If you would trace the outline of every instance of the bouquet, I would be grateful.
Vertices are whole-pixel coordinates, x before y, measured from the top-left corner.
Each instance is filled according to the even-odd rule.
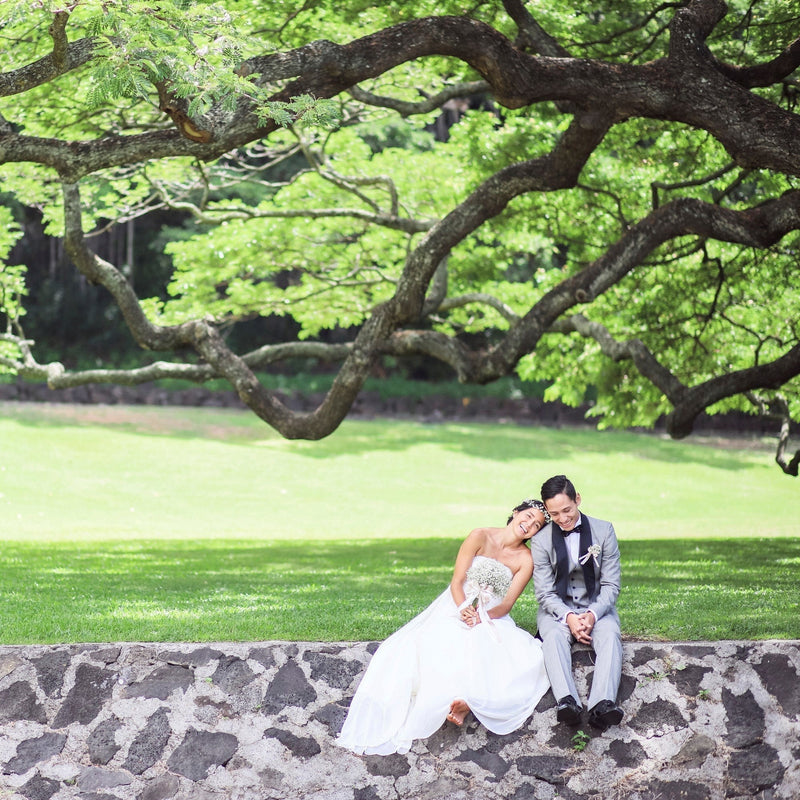
[[[476,562],[466,571],[467,582],[479,589],[476,598],[480,591],[489,590],[496,598],[503,598],[511,585],[511,579],[508,568],[496,560],[485,558]]]

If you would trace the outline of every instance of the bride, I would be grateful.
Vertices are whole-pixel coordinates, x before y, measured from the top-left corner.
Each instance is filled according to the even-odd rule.
[[[469,710],[490,731],[504,735],[522,726],[548,688],[540,641],[516,625],[508,614],[532,576],[533,562],[527,543],[546,523],[546,510],[540,500],[526,500],[513,509],[505,527],[477,528],[466,537],[458,552],[450,587],[421,613],[385,640],[374,654],[352,700],[346,720],[336,743],[358,754],[407,753],[414,739],[431,736],[447,720],[461,726]]]

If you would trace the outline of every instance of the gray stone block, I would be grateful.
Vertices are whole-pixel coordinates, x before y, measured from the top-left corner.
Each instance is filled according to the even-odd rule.
[[[312,714],[312,718],[319,721],[327,727],[331,736],[337,736],[341,730],[348,709],[347,705],[340,703],[329,703]]]
[[[77,667],[75,683],[61,706],[53,723],[54,728],[63,728],[75,722],[86,725],[93,721],[97,716],[105,703],[109,699],[115,680],[115,674],[96,666],[88,664],[81,664]]]
[[[149,784],[139,795],[137,800],[168,800],[176,795],[180,787],[180,779],[175,775],[169,773],[165,773],[153,779]]]
[[[288,731],[273,727],[266,730],[263,734],[264,738],[274,738],[290,751],[295,758],[306,759],[315,756],[321,752],[321,748],[317,741],[311,737],[299,737]]]
[[[186,652],[173,650],[160,652],[158,655],[159,660],[167,664],[194,668],[208,664],[211,661],[220,658],[224,655],[222,651],[208,647],[201,647]]]
[[[166,700],[174,690],[183,692],[194,683],[194,674],[189,667],[169,664],[158,668],[151,672],[143,679],[126,687],[122,692],[122,696],[128,698],[139,697]]]
[[[354,677],[363,672],[364,668],[361,662],[344,659],[325,654],[310,652],[306,652],[302,658],[311,665],[311,679],[324,681],[330,686],[340,689],[348,688],[352,682]]]
[[[255,648],[250,651],[249,658],[262,665],[265,669],[269,670],[276,665],[275,648]]]
[[[163,753],[171,734],[167,708],[162,707],[151,716],[145,727],[131,743],[123,768],[136,775],[140,775],[156,763]]]
[[[508,771],[510,767],[509,763],[496,753],[482,749],[467,749],[462,752],[456,757],[456,761],[474,763],[489,774],[487,780],[495,782],[499,781]]]
[[[698,665],[689,665],[672,673],[670,677],[671,681],[681,693],[689,697],[697,697],[703,680],[707,674],[713,671],[710,667],[706,667]]]
[[[758,793],[766,791],[780,783],[783,777],[785,770],[775,750],[767,744],[762,743],[757,745],[734,751],[730,757],[728,767],[729,779],[735,791],[743,795],[755,797]]]
[[[726,742],[730,747],[737,748],[748,747],[763,741],[765,730],[765,718],[763,710],[749,690],[741,695],[735,695],[727,689],[722,690],[722,699],[728,718]]]
[[[236,737],[230,734],[222,733],[214,733],[190,729],[186,734],[183,741],[173,752],[168,761],[168,767],[171,771],[184,776],[193,781],[199,781],[206,777],[209,770],[213,767],[226,765],[237,751],[238,747],[238,741]]]
[[[18,720],[28,720],[42,724],[47,721],[45,709],[39,702],[33,689],[26,681],[16,681],[0,692],[0,723],[10,722]]]
[[[96,765],[105,765],[109,763],[120,748],[115,739],[115,735],[121,726],[121,723],[115,716],[98,724],[87,738],[87,745],[90,761]]]
[[[85,768],[78,777],[77,784],[81,791],[94,791],[98,789],[112,788],[116,787],[125,786],[131,783],[133,779],[131,775],[127,772],[119,770],[111,770],[93,766]]]
[[[255,674],[245,661],[235,656],[223,656],[219,661],[217,668],[212,676],[212,682],[227,693],[237,692],[252,682],[255,678]]]
[[[544,756],[520,756],[515,763],[520,774],[527,776],[532,776],[556,786],[564,785],[566,781],[565,773],[574,765],[572,759],[561,756],[542,755]]]
[[[717,747],[716,742],[708,736],[702,735],[694,735],[685,743],[674,759],[675,765],[685,765],[688,767],[700,767],[705,761],[708,755],[714,753]]]
[[[55,650],[31,661],[36,670],[39,684],[48,697],[54,696],[62,687],[65,673],[71,662],[72,656],[68,650]]]
[[[375,776],[386,776],[396,778],[407,775],[410,771],[409,757],[407,755],[395,754],[384,756],[378,756],[372,755],[363,757],[363,760],[369,774]]]
[[[63,749],[67,739],[66,735],[53,732],[48,732],[39,737],[22,741],[17,747],[16,755],[6,764],[3,773],[23,774],[40,762],[60,753]]]
[[[267,689],[262,706],[263,713],[272,714],[282,711],[286,706],[294,706],[303,707],[316,700],[317,694],[313,687],[309,684],[303,671],[296,662],[290,660],[279,670]]]
[[[629,722],[630,727],[639,733],[645,735],[662,735],[670,731],[685,729],[689,724],[678,707],[670,701],[657,701],[641,705],[639,710]]]
[[[36,774],[19,789],[19,793],[28,800],[49,800],[60,788],[60,782]]]
[[[768,692],[775,696],[786,714],[790,716],[800,716],[800,679],[794,666],[786,654],[766,653],[759,664],[754,667]]]
[[[646,757],[646,753],[638,741],[625,742],[616,739],[609,744],[608,754],[614,761],[618,767],[628,769],[637,767],[645,761]]]

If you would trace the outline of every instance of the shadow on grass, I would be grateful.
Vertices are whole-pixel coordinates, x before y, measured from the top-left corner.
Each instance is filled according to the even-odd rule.
[[[654,434],[625,431],[600,431],[589,428],[549,428],[511,423],[446,422],[430,423],[401,420],[346,420],[334,433],[322,440],[283,442],[278,434],[247,412],[235,412],[228,409],[120,406],[63,405],[41,406],[16,404],[8,410],[7,417],[27,426],[42,428],[88,426],[132,435],[198,439],[222,440],[231,445],[250,446],[277,443],[290,449],[293,454],[321,460],[344,454],[355,456],[383,451],[400,452],[428,444],[454,453],[494,461],[517,458],[522,451],[547,457],[556,454],[565,461],[587,453],[625,455],[639,459],[677,464],[700,463],[719,469],[738,470],[751,466],[740,458],[736,449],[716,447],[684,440],[676,442]]]
[[[383,639],[446,589],[459,542],[453,539],[299,542],[209,541],[199,545],[177,541],[73,544],[3,543],[0,561],[3,578],[0,594],[0,641],[7,644],[107,641],[229,641],[300,640],[343,641]],[[619,605],[625,635],[669,640],[800,638],[800,608],[797,591],[800,538],[764,540],[683,540],[622,543],[623,587]],[[520,626],[535,630],[535,601],[531,586],[518,601],[513,615]]]

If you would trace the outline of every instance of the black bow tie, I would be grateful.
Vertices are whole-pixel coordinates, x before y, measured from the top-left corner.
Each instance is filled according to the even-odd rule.
[[[582,525],[578,524],[572,530],[568,531],[561,530],[564,536],[568,536],[573,533],[580,533],[581,531],[581,526]]]

